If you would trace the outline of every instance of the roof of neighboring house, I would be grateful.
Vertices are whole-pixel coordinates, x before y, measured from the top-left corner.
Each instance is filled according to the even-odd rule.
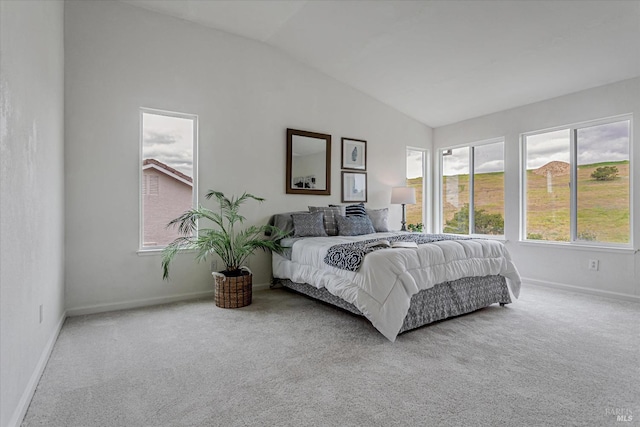
[[[163,173],[187,184],[193,186],[193,179],[189,176],[155,159],[143,159],[143,169],[153,168]]]

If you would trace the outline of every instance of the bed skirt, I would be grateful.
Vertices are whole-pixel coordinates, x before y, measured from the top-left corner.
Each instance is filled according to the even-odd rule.
[[[508,304],[512,302],[504,276],[494,275],[481,277],[468,277],[453,281],[442,283],[421,291],[412,297],[409,310],[402,326],[400,333],[437,321],[464,314],[483,308],[495,303]],[[357,315],[363,316],[361,312],[353,305],[330,293],[324,288],[319,289],[307,284],[293,282],[287,279],[278,279],[277,283],[287,288],[346,310]]]

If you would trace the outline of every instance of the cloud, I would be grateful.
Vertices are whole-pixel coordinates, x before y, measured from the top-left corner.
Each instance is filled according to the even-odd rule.
[[[577,149],[578,165],[590,164],[599,162],[629,160],[629,121],[624,121],[582,128],[577,130]],[[570,129],[561,130],[526,136],[527,169],[536,169],[552,161],[570,162]]]
[[[614,161],[629,160],[629,121],[620,122],[578,129],[578,164],[580,165],[609,161]]]
[[[504,172],[504,143],[502,142],[483,145],[474,147],[474,173]]]
[[[148,146],[157,145],[164,145],[175,144],[179,138],[175,135],[147,130],[144,134],[143,143]]]
[[[552,161],[570,162],[570,129],[563,129],[563,130],[548,132],[540,134],[526,136],[525,140],[526,154],[526,169],[536,169]]]
[[[473,146],[474,168],[474,173],[504,172],[504,142],[496,142],[488,144]],[[451,149],[451,154],[443,157],[443,175],[448,176],[463,174],[469,174],[470,168],[470,162],[469,158],[471,147],[462,147],[460,148]]]
[[[628,120],[581,128],[577,131],[577,147],[578,165],[588,164],[611,161],[629,160],[630,132],[630,126]],[[553,161],[570,162],[571,128],[526,136],[526,169],[536,169]],[[474,151],[475,173],[482,173],[504,171],[503,144],[498,143],[475,146]],[[443,156],[443,175],[448,176],[469,173],[469,147],[453,148],[451,154]]]
[[[448,176],[462,174],[469,174],[469,147],[461,147],[463,148],[451,149],[451,154],[443,155],[443,175]]]
[[[143,159],[153,158],[189,176],[193,176],[194,122],[192,119],[188,118],[168,116],[160,114],[148,113],[144,113],[143,118],[143,124],[144,128],[143,137]]]
[[[486,161],[480,164],[475,164],[475,174],[481,173],[500,172],[504,171],[504,159],[494,159],[496,160]]]
[[[423,152],[415,150],[407,150],[407,178],[409,179],[423,176]]]

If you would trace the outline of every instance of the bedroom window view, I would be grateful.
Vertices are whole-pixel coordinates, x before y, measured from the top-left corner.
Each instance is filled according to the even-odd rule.
[[[499,142],[472,147],[474,169],[473,180],[473,195],[474,217],[472,233],[475,234],[504,235],[504,142]]]
[[[568,241],[570,233],[570,166],[569,162],[570,142],[570,133],[569,128],[525,137],[526,153],[526,238],[534,240],[545,240]]]
[[[197,125],[197,117],[190,115],[160,112],[153,110],[141,110],[141,193],[142,197],[141,228],[141,248],[162,248],[179,236],[177,229],[166,229],[167,223],[195,205],[194,179]]]
[[[630,244],[630,222],[630,119],[595,123],[560,130],[524,136],[526,163],[526,222],[525,238],[529,240],[557,241],[564,242]]]
[[[630,243],[630,164],[629,160],[630,132],[630,119],[625,121],[581,128],[576,130],[577,181],[577,207],[576,240],[618,243],[625,244]]]
[[[442,162],[442,229],[444,233],[463,234],[504,235],[504,141],[479,144],[474,146],[443,150],[441,154]]]
[[[444,150],[442,154],[442,228],[444,233],[469,234],[469,159],[470,147]]]
[[[408,231],[424,231],[424,205],[423,199],[424,195],[424,181],[425,159],[425,150],[407,148],[406,169],[407,173],[406,186],[415,188],[416,203],[411,205],[406,205],[406,220]]]

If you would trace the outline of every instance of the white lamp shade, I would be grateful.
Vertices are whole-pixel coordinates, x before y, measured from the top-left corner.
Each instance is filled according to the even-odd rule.
[[[415,188],[411,187],[393,187],[391,194],[391,204],[416,204]]]

